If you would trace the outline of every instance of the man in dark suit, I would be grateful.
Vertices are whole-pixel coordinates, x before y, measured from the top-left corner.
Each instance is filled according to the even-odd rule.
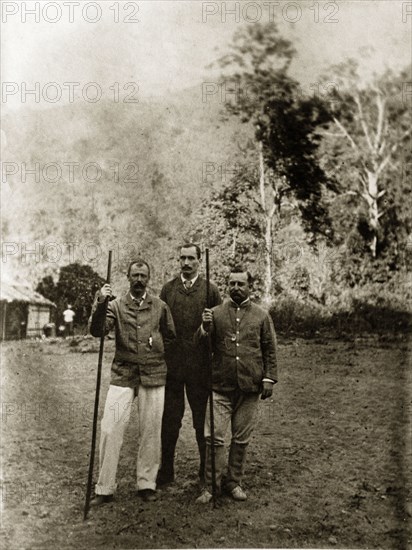
[[[207,347],[195,348],[193,341],[194,334],[202,322],[202,313],[206,306],[210,308],[221,303],[220,293],[214,284],[210,284],[209,304],[206,305],[206,280],[198,273],[202,254],[198,246],[190,243],[182,246],[180,252],[181,274],[165,284],[161,291],[160,298],[170,307],[176,330],[177,338],[166,357],[168,369],[165,394],[165,401],[162,428],[162,461],[157,480],[157,485],[163,485],[174,481],[174,456],[185,407],[185,390],[192,413],[193,426],[195,430],[200,459],[199,477],[202,482],[204,475],[205,447],[204,429],[205,415],[208,396]]]

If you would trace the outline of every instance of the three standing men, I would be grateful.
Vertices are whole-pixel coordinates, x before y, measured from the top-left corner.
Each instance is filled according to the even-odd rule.
[[[159,299],[147,293],[146,287],[150,278],[150,267],[144,260],[137,260],[130,264],[127,272],[130,288],[126,295],[109,302],[105,322],[104,315],[104,300],[112,295],[111,285],[107,284],[103,285],[93,306],[89,332],[94,336],[101,336],[102,332],[106,334],[114,327],[116,334],[116,350],[111,370],[111,380],[106,400],[101,427],[99,462],[100,468],[98,481],[95,489],[96,497],[90,502],[93,507],[113,500],[113,495],[117,487],[116,480],[117,467],[125,429],[129,419],[134,398],[138,396],[138,410],[140,439],[137,460],[137,484],[138,494],[146,501],[156,500],[156,478],[160,463],[161,431],[167,369],[165,359],[165,353],[175,337],[174,323],[167,305]]]
[[[215,284],[210,284],[209,305],[206,301],[207,295],[206,281],[199,273],[201,254],[200,248],[194,244],[185,244],[180,251],[180,275],[165,284],[159,296],[170,308],[176,329],[177,339],[168,351],[167,358],[168,367],[162,428],[162,462],[157,481],[159,486],[174,481],[174,463],[175,451],[185,407],[185,390],[192,413],[193,426],[195,430],[200,459],[199,477],[203,482],[205,461],[205,444],[204,429],[206,409],[208,397],[208,355],[207,342],[203,342],[197,348],[192,338],[202,322],[202,312],[207,307],[211,308],[221,303],[219,292]]]
[[[211,499],[211,439],[208,397],[208,338],[211,338],[213,351],[212,376],[215,426],[214,443],[217,487],[221,485],[236,501],[248,498],[241,486],[248,444],[253,430],[259,395],[264,399],[272,395],[273,385],[277,382],[276,339],[272,321],[266,311],[250,301],[250,274],[242,269],[233,269],[229,278],[229,300],[222,304],[217,287],[211,284],[208,305],[206,282],[198,273],[201,255],[198,245],[187,244],[182,247],[180,256],[181,274],[163,287],[160,300],[145,292],[150,276],[150,266],[142,260],[131,262],[127,275],[130,285],[128,294],[109,303],[105,326],[103,304],[106,297],[113,295],[109,284],[102,287],[93,308],[90,331],[94,337],[116,328],[116,351],[112,366],[112,376],[101,426],[100,455],[100,473],[92,505],[99,505],[112,500],[116,485],[116,473],[123,436],[134,398],[138,395],[140,442],[137,463],[137,492],[147,501],[156,500],[156,486],[174,481],[174,454],[184,412],[185,389],[191,409],[200,458],[199,476],[204,485],[198,503],[208,503]],[[230,422],[232,431],[227,476],[223,479],[225,460],[224,437]]]

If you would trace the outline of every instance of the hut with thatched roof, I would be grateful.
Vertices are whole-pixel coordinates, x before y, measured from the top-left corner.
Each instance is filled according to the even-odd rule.
[[[56,306],[55,304],[27,286],[20,283],[16,283],[2,282],[0,288],[0,336],[1,340],[9,340],[36,337],[40,337],[43,333],[43,327],[51,322],[53,312]]]

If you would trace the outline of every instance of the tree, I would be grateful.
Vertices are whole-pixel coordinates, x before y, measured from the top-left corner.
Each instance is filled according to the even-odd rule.
[[[323,202],[322,188],[329,183],[319,163],[316,155],[319,144],[318,127],[326,124],[329,119],[328,112],[319,98],[304,99],[299,96],[299,84],[288,76],[287,72],[295,51],[290,41],[281,38],[275,23],[247,25],[235,34],[230,53],[219,60],[219,64],[224,69],[225,88],[227,92],[227,82],[231,82],[236,93],[236,99],[224,104],[229,114],[239,117],[242,122],[251,124],[254,136],[254,146],[245,154],[258,170],[241,171],[229,186],[229,192],[235,183],[240,190],[246,186],[258,207],[261,220],[261,236],[264,242],[264,284],[263,297],[267,302],[270,298],[272,285],[273,235],[281,220],[281,209],[286,206],[298,211],[313,243],[318,233],[330,234],[330,222]],[[230,224],[231,208],[227,204],[223,211]]]
[[[36,291],[45,297],[54,302],[57,300],[56,287],[52,276],[48,275],[43,277],[36,287]]]
[[[75,320],[77,324],[86,324],[90,315],[91,307],[95,293],[104,283],[104,279],[97,274],[90,266],[77,263],[72,263],[61,268],[58,282],[55,284],[50,276],[44,277],[37,286],[36,290],[41,293],[47,298],[55,302],[60,313],[65,310],[68,304],[71,304],[76,314]]]
[[[326,168],[335,172],[338,196],[353,197],[347,202],[352,212],[351,222],[341,232],[351,232],[355,224],[357,235],[373,259],[387,255],[390,248],[399,243],[399,232],[403,223],[406,230],[408,225],[405,209],[410,208],[410,187],[405,176],[405,168],[411,155],[408,144],[411,133],[411,112],[401,90],[408,80],[407,71],[395,76],[391,70],[365,84],[358,73],[358,61],[351,59],[343,63],[332,67],[328,73],[328,80],[333,79],[333,87],[330,98],[332,120],[325,134],[327,141],[325,156],[327,160]],[[345,168],[341,170],[336,166]]]
[[[224,258],[224,263],[212,261],[213,277],[222,290],[226,290],[228,272],[232,267],[242,264],[246,266],[253,265],[256,285],[261,290],[262,280],[259,274],[264,267],[262,260],[264,253],[260,244],[262,240],[262,224],[260,206],[256,201],[255,192],[257,172],[257,167],[247,163],[239,161],[237,165],[233,170],[233,176],[222,186],[212,191],[210,200],[205,202],[189,226],[188,234],[193,242],[204,242],[213,250],[213,258]]]

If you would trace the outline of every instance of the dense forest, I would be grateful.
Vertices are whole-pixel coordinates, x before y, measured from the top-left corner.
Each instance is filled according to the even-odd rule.
[[[280,35],[275,25],[256,24],[239,29],[227,54],[218,60],[222,75],[220,82],[189,89],[174,96],[129,103],[102,101],[94,104],[76,103],[36,111],[23,106],[15,116],[7,115],[3,123],[6,140],[3,162],[3,242],[8,243],[7,267],[16,276],[36,286],[45,276],[57,281],[60,269],[72,263],[85,264],[104,276],[108,249],[114,250],[113,282],[119,292],[126,286],[125,269],[130,259],[142,254],[153,266],[152,288],[155,293],[178,268],[177,251],[180,242],[193,241],[210,248],[213,276],[223,290],[229,265],[244,263],[254,275],[254,297],[269,306],[280,329],[313,332],[328,327],[342,331],[355,330],[404,329],[408,321],[407,304],[412,295],[409,274],[412,252],[411,229],[411,95],[404,92],[411,77],[409,66],[400,75],[388,71],[365,83],[354,58],[327,69],[311,94],[303,93],[299,83],[288,74],[295,54],[294,45]]]

